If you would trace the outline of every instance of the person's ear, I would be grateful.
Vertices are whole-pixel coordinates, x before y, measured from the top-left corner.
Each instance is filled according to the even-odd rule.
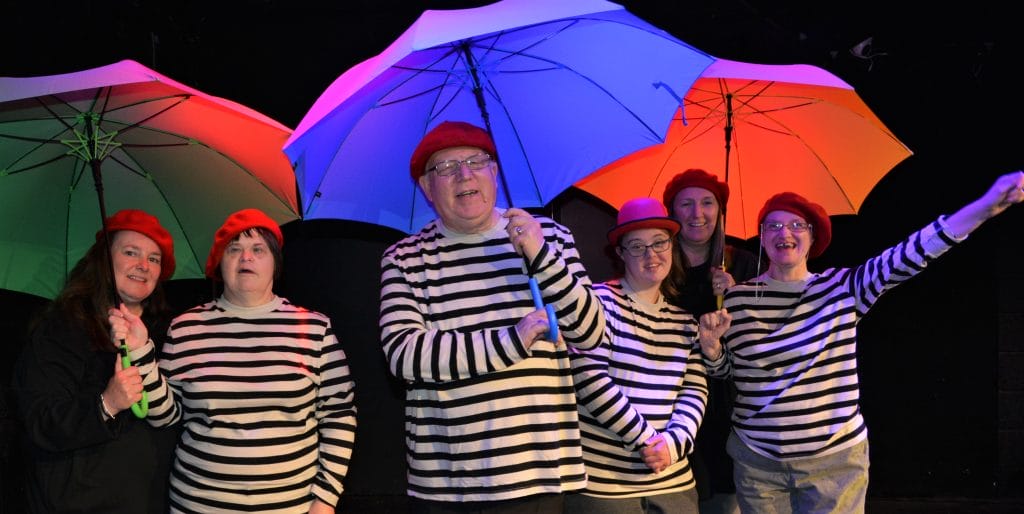
[[[430,178],[428,177],[429,173],[425,173],[419,177],[418,182],[421,189],[423,191],[429,202],[433,203],[432,193],[432,189],[430,186]]]

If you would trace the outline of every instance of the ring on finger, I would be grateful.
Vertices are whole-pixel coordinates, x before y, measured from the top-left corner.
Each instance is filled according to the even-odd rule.
[[[515,231],[517,235],[521,235],[523,230],[521,226],[516,226],[515,229]]]

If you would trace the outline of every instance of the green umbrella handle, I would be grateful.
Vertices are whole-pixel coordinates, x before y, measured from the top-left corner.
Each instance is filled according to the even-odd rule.
[[[141,400],[131,405],[131,410],[136,417],[141,419],[146,417],[148,413],[148,396],[147,391],[143,388]],[[126,369],[132,365],[129,355],[129,350],[126,343],[122,342],[121,351],[122,367]]]

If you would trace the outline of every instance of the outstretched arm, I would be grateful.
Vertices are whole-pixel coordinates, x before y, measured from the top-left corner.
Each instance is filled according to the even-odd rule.
[[[1017,171],[999,177],[985,194],[976,200],[968,204],[946,219],[947,227],[952,234],[959,238],[965,237],[987,220],[1001,213],[1014,204],[1024,201],[1024,171]]]

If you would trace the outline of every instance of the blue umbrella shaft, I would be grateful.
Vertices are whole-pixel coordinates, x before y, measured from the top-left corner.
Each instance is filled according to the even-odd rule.
[[[556,342],[559,334],[558,329],[558,324],[554,309],[552,305],[544,305],[543,301],[536,278],[531,276],[529,279],[529,284],[536,309],[545,309],[547,314],[549,327],[548,340]]]

